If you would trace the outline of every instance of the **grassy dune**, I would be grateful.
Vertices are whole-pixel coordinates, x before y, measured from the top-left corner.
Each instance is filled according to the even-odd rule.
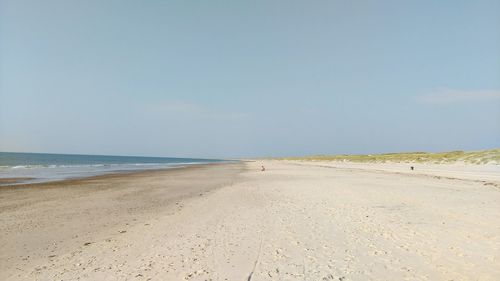
[[[435,153],[421,152],[392,153],[363,155],[322,155],[299,157],[281,158],[285,160],[297,160],[320,161],[339,161],[362,162],[382,163],[386,162],[407,163],[449,163],[462,162],[474,164],[500,164],[500,149],[490,149],[492,150],[474,151],[470,151],[466,152],[462,151],[455,151]]]

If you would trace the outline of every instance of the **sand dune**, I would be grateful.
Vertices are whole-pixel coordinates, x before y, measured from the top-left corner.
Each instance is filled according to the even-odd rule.
[[[500,280],[500,190],[493,172],[486,180],[476,168],[452,171],[440,177],[439,168],[427,173],[413,174],[382,167],[332,167],[328,164],[286,161],[260,161],[242,164],[218,165],[167,172],[161,171],[83,181],[61,187],[49,184],[39,187],[0,190],[0,229],[4,235],[0,239],[0,279],[5,280],[357,280]],[[260,173],[261,163],[268,169]],[[74,238],[74,232],[83,235]]]

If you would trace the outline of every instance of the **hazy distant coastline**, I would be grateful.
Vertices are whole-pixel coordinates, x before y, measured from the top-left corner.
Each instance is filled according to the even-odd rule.
[[[317,155],[298,157],[292,157],[278,158],[284,160],[296,160],[319,161],[337,161],[348,162],[371,163],[384,163],[388,162],[395,163],[422,163],[445,164],[457,163],[476,164],[491,164],[500,165],[500,148],[495,149],[474,151],[454,151],[433,153],[425,152],[412,152],[392,153],[357,155],[349,155],[345,154],[339,155]]]

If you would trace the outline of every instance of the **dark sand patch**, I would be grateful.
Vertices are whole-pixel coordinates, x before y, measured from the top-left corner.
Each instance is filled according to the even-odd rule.
[[[0,178],[0,186],[3,185],[12,184],[16,184],[24,182],[25,181],[32,180],[35,178],[27,177],[16,177],[14,178]]]

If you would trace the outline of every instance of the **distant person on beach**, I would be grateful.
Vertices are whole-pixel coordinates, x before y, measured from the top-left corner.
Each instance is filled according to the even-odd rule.
[[[265,171],[265,168],[262,164],[261,169],[261,171]]]

